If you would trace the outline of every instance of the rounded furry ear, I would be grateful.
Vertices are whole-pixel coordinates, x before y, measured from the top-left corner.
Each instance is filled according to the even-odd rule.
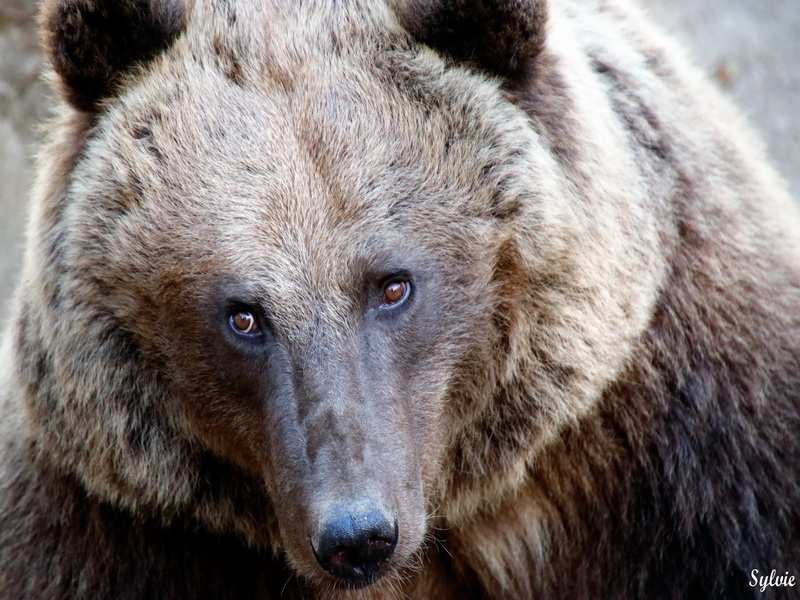
[[[121,75],[134,64],[149,61],[170,45],[185,26],[187,8],[181,0],[44,0],[40,14],[40,22],[43,40],[53,68],[60,78],[63,93],[68,101],[81,110],[93,112],[98,110],[99,102],[113,93]]]
[[[418,40],[450,56],[456,60],[470,63],[495,74],[505,76],[512,75],[538,54],[544,44],[547,15],[547,0],[405,0],[400,3],[400,16],[408,31]]]

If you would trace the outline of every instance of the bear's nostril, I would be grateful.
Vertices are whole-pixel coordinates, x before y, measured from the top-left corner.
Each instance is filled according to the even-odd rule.
[[[369,543],[373,551],[378,551],[378,552],[387,550],[390,542],[382,538],[375,536],[369,539]]]
[[[376,502],[368,500],[362,500],[334,508],[326,513],[320,521],[316,534],[312,539],[312,548],[319,564],[328,572],[352,586],[359,587],[376,581],[383,574],[384,568],[394,552],[398,537],[396,520],[390,519]]]

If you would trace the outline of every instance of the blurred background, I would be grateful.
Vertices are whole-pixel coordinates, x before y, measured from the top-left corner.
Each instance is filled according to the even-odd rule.
[[[788,182],[794,197],[800,199],[800,0],[640,0],[654,19],[688,46],[697,62],[736,102],[765,137],[771,158]],[[27,217],[29,191],[32,179],[32,156],[39,138],[37,127],[48,115],[49,91],[39,79],[42,61],[34,24],[35,0],[0,0],[0,320],[8,316],[8,301],[16,281],[21,261],[23,233]]]

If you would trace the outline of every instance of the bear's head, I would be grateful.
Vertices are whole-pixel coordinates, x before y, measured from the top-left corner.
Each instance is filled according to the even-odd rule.
[[[411,565],[439,517],[453,523],[516,486],[536,449],[595,402],[600,387],[618,371],[653,299],[640,279],[660,268],[617,244],[613,202],[584,215],[585,200],[568,177],[541,125],[520,106],[518,87],[546,69],[545,12],[542,1],[266,2],[251,0],[48,0],[41,17],[56,86],[63,98],[43,156],[19,318],[20,377],[27,390],[27,407],[43,453],[79,478],[92,494],[135,513],[190,517],[214,531],[235,531],[250,543],[284,551],[298,574],[321,585],[362,585]],[[631,226],[641,238],[654,228],[643,218]],[[612,269],[594,255],[614,257]]]

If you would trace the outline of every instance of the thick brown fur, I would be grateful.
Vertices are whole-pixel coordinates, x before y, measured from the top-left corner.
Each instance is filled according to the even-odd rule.
[[[254,0],[143,1],[46,0],[40,18],[62,100],[41,153],[23,276],[0,358],[0,598],[100,598],[550,598],[798,598],[800,587],[753,587],[752,571],[800,574],[800,215],[739,115],[692,67],[679,49],[624,0],[263,2]],[[380,581],[353,590],[319,568],[310,538],[326,509],[360,497],[376,498],[396,519],[400,539]],[[400,309],[385,310],[379,302],[382,284],[400,278],[411,283],[411,297]],[[259,316],[262,334],[245,340],[231,329],[228,317],[244,308]]]

